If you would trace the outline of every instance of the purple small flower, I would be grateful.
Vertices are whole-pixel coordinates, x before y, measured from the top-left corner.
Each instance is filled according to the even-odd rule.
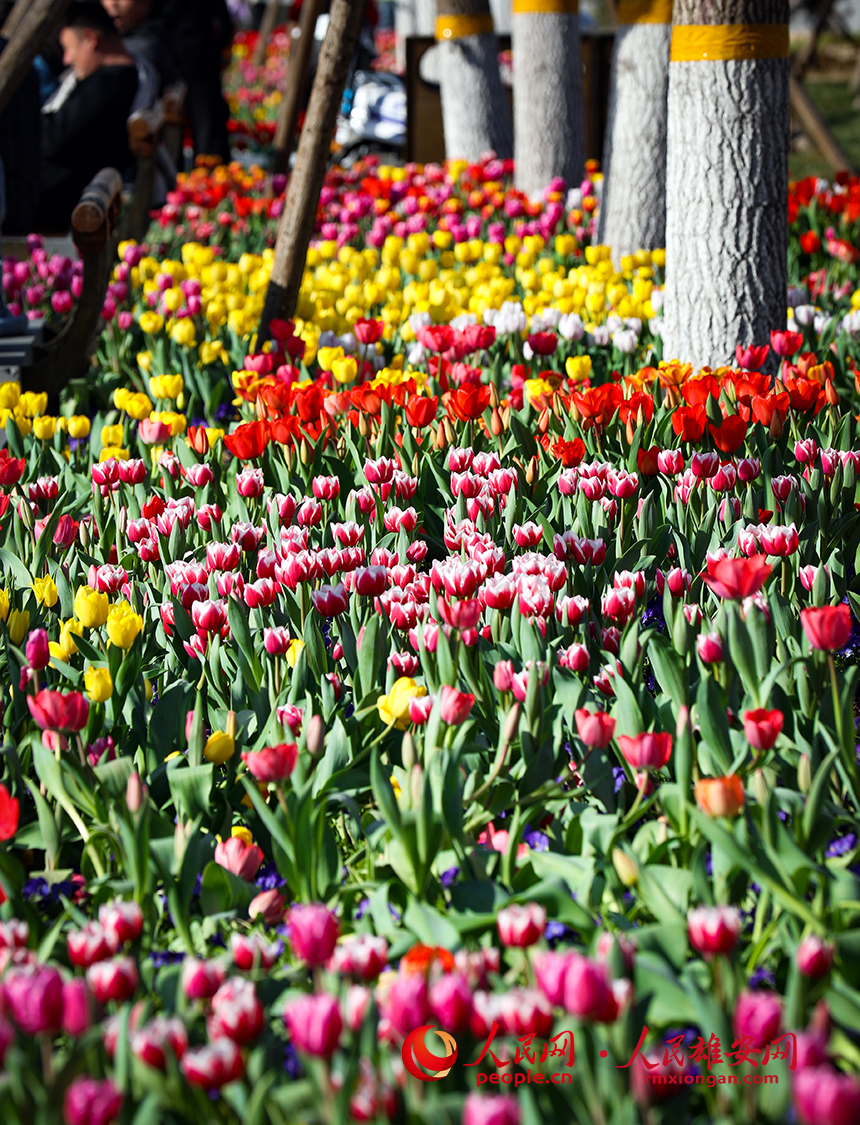
[[[775,988],[775,979],[773,973],[765,967],[758,967],[748,979],[749,986],[753,989],[764,987],[769,988]]]
[[[614,790],[615,794],[618,794],[622,788],[626,777],[623,767],[619,766],[612,767],[612,771],[614,782]]]
[[[457,866],[453,866],[442,873],[439,878],[443,887],[447,889],[455,882],[460,872],[460,868]]]
[[[833,839],[828,845],[825,855],[829,858],[845,855],[854,850],[857,846],[858,837],[853,833],[847,833],[846,835]]]
[[[364,898],[359,903],[354,916],[356,920],[360,920],[370,907],[370,898]]]
[[[277,889],[285,884],[286,880],[280,875],[274,863],[264,863],[259,870],[254,882],[262,890],[268,890]]]

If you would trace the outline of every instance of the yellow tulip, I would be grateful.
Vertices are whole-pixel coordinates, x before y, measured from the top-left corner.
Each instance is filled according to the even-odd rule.
[[[58,590],[56,585],[50,575],[43,578],[36,578],[33,583],[33,587],[38,604],[44,605],[48,608],[52,608],[57,604],[58,598]]]
[[[10,604],[9,594],[7,589],[0,590],[0,620],[7,621]]]
[[[74,602],[74,612],[77,619],[87,628],[98,628],[106,623],[110,606],[107,594],[98,592],[87,585],[81,587],[77,590]]]
[[[164,325],[164,321],[162,316],[152,311],[145,311],[139,318],[139,324],[142,331],[149,335],[153,335],[161,331]]]
[[[91,424],[89,418],[85,416],[75,415],[68,418],[68,433],[70,438],[79,439],[85,438],[89,436],[91,428]]]
[[[136,360],[139,368],[148,372],[150,370],[152,362],[152,355],[150,351],[146,350],[137,353]]]
[[[233,737],[222,731],[213,731],[209,737],[204,747],[204,755],[207,760],[218,765],[223,764],[235,754],[235,741]]]
[[[141,392],[139,392],[129,396],[125,403],[124,409],[132,418],[139,421],[149,417],[153,409],[153,405],[149,397]]]
[[[0,384],[0,408],[11,410],[18,406],[21,396],[21,390],[20,383],[16,381],[4,382]]]
[[[10,637],[14,645],[20,645],[24,637],[29,630],[30,622],[30,614],[28,610],[21,611],[14,609],[8,614],[7,625]]]
[[[113,692],[113,685],[109,669],[88,667],[85,672],[85,687],[91,702],[102,703],[110,699]]]
[[[379,697],[377,701],[377,707],[381,720],[388,725],[393,724],[399,729],[405,729],[409,724],[409,701],[413,698],[421,697],[427,694],[426,688],[417,684],[415,680],[409,677],[400,677],[394,684],[390,693]]]
[[[100,452],[99,461],[102,462],[112,459],[121,460],[128,460],[130,457],[130,451],[126,448],[118,446],[107,446]]]
[[[169,399],[176,399],[183,392],[184,382],[181,374],[171,375],[152,376],[149,381],[150,391],[154,398]]]
[[[245,844],[249,846],[253,844],[253,835],[250,829],[244,826],[238,825],[232,827],[231,833],[231,837],[240,838]]]
[[[320,348],[317,357],[319,365],[322,371],[328,372],[333,371],[333,364],[337,361],[343,359],[345,355],[343,348],[339,346],[337,347],[326,347]]]
[[[581,382],[589,378],[592,368],[592,361],[589,355],[573,356],[567,358],[565,367],[568,377],[576,382]]]
[[[48,401],[47,393],[26,392],[21,394],[17,405],[25,416],[31,419],[36,417],[37,415],[44,414],[47,409]]]
[[[179,345],[188,347],[196,345],[196,328],[193,320],[189,317],[177,321],[173,326],[170,333],[173,341]]]
[[[286,659],[291,668],[295,668],[299,655],[304,647],[305,642],[299,639],[294,639],[290,644],[286,654]]]
[[[357,362],[356,358],[351,356],[335,360],[332,366],[332,373],[337,381],[343,384],[351,383],[356,378],[357,372]]]
[[[126,404],[131,396],[131,392],[127,388],[119,387],[115,389],[113,396],[114,407],[119,410],[124,410]]]
[[[105,425],[101,431],[101,441],[103,447],[111,447],[122,446],[124,437],[124,428],[122,424]]]
[[[47,415],[41,415],[33,419],[33,432],[36,438],[40,440],[49,440],[53,439],[57,426],[57,420],[55,416]]]
[[[111,643],[125,650],[129,649],[136,638],[143,628],[143,620],[141,615],[135,612],[126,600],[113,605],[108,612],[106,626],[109,639]]]

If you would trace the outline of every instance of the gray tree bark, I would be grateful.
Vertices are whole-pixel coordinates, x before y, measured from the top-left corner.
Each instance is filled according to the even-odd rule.
[[[512,35],[514,94],[515,185],[531,197],[536,199],[555,176],[561,176],[570,187],[581,182],[584,169],[584,135],[581,50],[578,15],[562,13],[514,13],[512,17]]]
[[[789,62],[786,57],[745,60],[670,62],[668,113],[666,245],[667,255],[663,337],[665,358],[715,366],[732,361],[736,344],[767,343],[771,329],[785,327],[787,279],[787,165],[789,134]],[[788,24],[788,0],[675,0],[674,24]]]
[[[604,185],[599,218],[598,241],[612,248],[612,258],[617,268],[622,257],[638,250],[664,247],[666,232],[666,158],[671,24],[637,23],[618,26],[613,50],[609,108],[603,158]]]
[[[436,5],[434,0],[395,0],[395,10],[396,58],[399,69],[404,70],[406,62],[405,43],[406,38],[414,36],[433,36],[435,27]]]
[[[499,71],[497,39],[494,30],[460,37],[442,38],[439,45],[440,65],[440,78],[446,158],[474,161],[487,151],[494,151],[500,158],[510,158],[513,148],[510,115]],[[437,16],[472,17],[490,17],[488,0],[437,0]]]

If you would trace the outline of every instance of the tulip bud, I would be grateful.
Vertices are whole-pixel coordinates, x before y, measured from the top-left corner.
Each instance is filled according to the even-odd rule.
[[[228,712],[225,728],[225,733],[230,737],[235,740],[238,729],[237,719],[235,714],[232,710]]]
[[[503,431],[503,426],[502,419],[497,408],[494,407],[492,411],[491,418],[490,428],[492,435],[498,437]]]
[[[489,387],[490,393],[489,403],[494,410],[500,406],[500,400],[497,389],[494,383],[490,383]]]
[[[305,466],[309,465],[312,459],[312,453],[309,444],[305,438],[302,438],[300,445],[300,458],[303,465]]]
[[[505,721],[502,731],[502,741],[504,745],[509,745],[516,736],[519,728],[519,724],[521,707],[519,702],[515,702],[508,712]]]
[[[808,754],[803,753],[800,759],[797,776],[798,778],[798,787],[802,793],[808,793],[811,787],[812,780],[811,761]]]
[[[144,799],[145,791],[138,773],[135,770],[129,777],[126,790],[126,803],[130,812],[136,813],[141,809]]]
[[[629,887],[635,886],[638,881],[639,874],[639,870],[638,866],[633,858],[629,856],[621,848],[614,848],[612,854],[612,861],[616,871],[624,886]]]
[[[757,803],[762,806],[766,803],[768,794],[768,785],[763,770],[757,768],[753,781],[753,788]]]
[[[117,517],[117,537],[120,541],[124,536],[126,531],[128,520],[128,512],[126,507],[121,507]]]
[[[530,460],[526,470],[525,477],[527,484],[531,487],[535,482],[538,475],[538,468],[537,459],[534,455]]]
[[[512,413],[512,408],[509,406],[505,406],[501,412],[501,417],[504,430],[506,431],[510,428],[510,424]]]
[[[321,715],[312,715],[307,724],[305,743],[307,751],[313,758],[317,758],[321,756],[324,750],[325,728]]]
[[[415,763],[416,758],[414,741],[410,732],[406,730],[403,735],[401,746],[401,753],[402,763],[405,770],[409,771]]]
[[[79,540],[84,551],[88,551],[91,541],[91,537],[88,525],[83,519],[79,524],[78,533]]]
[[[539,416],[537,423],[537,429],[542,434],[546,434],[549,427],[549,418],[550,416],[549,409],[545,407]]]
[[[769,436],[774,443],[781,437],[784,429],[784,420],[779,410],[774,410],[769,428]]]

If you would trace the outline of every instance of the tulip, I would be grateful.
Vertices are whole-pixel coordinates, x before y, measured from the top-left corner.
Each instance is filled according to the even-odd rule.
[[[141,934],[143,926],[143,913],[139,904],[133,901],[116,901],[99,907],[99,922],[103,928],[109,945],[114,952],[118,951],[125,943],[136,940]]]
[[[328,618],[338,616],[346,612],[349,607],[349,594],[342,583],[338,583],[336,586],[324,585],[311,593],[311,600],[315,610],[322,616]]]
[[[28,610],[21,611],[14,609],[8,613],[7,626],[10,638],[15,645],[20,645],[29,628],[30,622],[30,614]]]
[[[762,1049],[776,1037],[780,1030],[782,1015],[781,1000],[776,994],[766,991],[754,992],[745,989],[739,996],[735,1006],[733,1026],[737,1039],[748,1035],[751,1047]]]
[[[667,732],[645,732],[634,737],[619,735],[618,742],[625,760],[635,769],[651,770],[664,768],[668,762],[672,751],[672,735]]]
[[[689,912],[687,916],[688,935],[691,945],[699,952],[709,957],[718,954],[730,953],[737,941],[741,927],[740,913],[736,908],[727,906],[713,907],[701,906]]]
[[[254,933],[249,934],[233,933],[231,937],[231,949],[234,961],[239,969],[247,971],[257,965],[264,970],[268,970],[274,963],[277,958],[279,946],[275,943],[268,943],[260,934]],[[282,909],[279,917],[283,917]]]
[[[27,638],[25,652],[28,663],[34,671],[40,671],[47,667],[50,661],[47,632],[43,629],[36,629],[31,632]]]
[[[580,708],[575,711],[575,718],[578,736],[590,749],[604,748],[611,742],[615,728],[615,720],[602,710],[591,712],[585,708]]]
[[[254,897],[248,907],[249,919],[260,918],[266,926],[272,926],[281,922],[284,916],[286,901],[283,895],[274,888],[260,893]]]
[[[856,1078],[838,1072],[830,1066],[822,1065],[797,1070],[794,1080],[794,1101],[798,1118],[803,1125],[855,1125],[860,1118],[860,1085]]]
[[[111,698],[113,691],[113,685],[109,668],[98,668],[90,666],[85,670],[85,687],[90,700],[96,703],[103,703]]]
[[[74,601],[74,615],[86,628],[97,628],[103,626],[107,620],[109,609],[109,601],[107,595],[100,593],[88,586],[83,586],[78,588]]]
[[[609,988],[604,967],[577,953],[570,955],[565,975],[563,1003],[567,1011],[581,1019],[597,1019],[604,1009],[608,998]]]
[[[221,765],[233,757],[235,750],[235,738],[230,734],[220,730],[212,732],[204,745],[204,755],[207,760],[217,765]]]
[[[267,653],[271,656],[281,656],[285,654],[290,644],[290,635],[288,630],[283,627],[274,627],[264,629],[264,646]]]
[[[803,609],[800,614],[802,627],[812,647],[816,649],[831,652],[837,651],[846,645],[851,633],[851,615],[848,605],[840,604],[836,606],[812,607]]]
[[[543,951],[534,955],[533,963],[536,982],[550,1003],[555,1006],[563,1006],[566,975],[572,952]]]
[[[111,957],[112,949],[105,932],[100,923],[93,921],[89,921],[79,930],[70,931],[67,935],[67,949],[71,963],[76,966],[87,968],[98,961]]]
[[[715,561],[708,559],[707,572],[702,574],[702,579],[721,599],[743,600],[754,595],[759,591],[770,574],[772,569],[762,554],[748,559],[743,558],[739,559],[723,558]]]
[[[466,978],[459,973],[453,972],[442,976],[431,985],[429,992],[429,1003],[432,1014],[445,1030],[454,1033],[465,1031],[469,1027],[472,1009],[472,991]]]
[[[535,944],[543,935],[546,924],[546,909],[537,903],[529,903],[525,905],[513,904],[498,911],[497,924],[500,940],[504,946],[524,948]]]
[[[12,918],[7,922],[0,922],[0,949],[22,949],[27,946],[29,939],[29,927],[28,922]]]
[[[264,1022],[264,1013],[252,982],[244,979],[231,978],[221,985],[212,999],[212,1014],[208,1022],[208,1030],[211,1039],[228,1038],[237,1043],[247,1043],[257,1038],[262,1030]]]
[[[337,999],[326,992],[301,997],[288,1005],[284,1013],[285,1023],[298,1050],[316,1057],[329,1058],[337,1047],[343,1028],[343,1023]]]
[[[84,728],[87,724],[89,709],[88,703],[80,693],[75,691],[64,693],[43,688],[35,697],[28,696],[27,701],[30,712],[37,725],[43,730],[63,732],[69,731],[75,732]]]
[[[383,1013],[390,1021],[393,1028],[399,1036],[404,1038],[411,1031],[425,1023],[430,1013],[427,982],[423,973],[405,973],[401,972],[390,987],[382,1004]]]
[[[73,1080],[66,1090],[63,1102],[63,1116],[65,1125],[109,1125],[118,1118],[123,1105],[124,1093],[116,1088],[111,1080],[98,1081],[87,1076],[79,1076]]]
[[[189,1000],[199,1000],[210,999],[218,991],[226,976],[226,971],[223,964],[219,961],[211,960],[199,960],[188,955],[183,962],[181,981],[183,990]]]
[[[264,857],[262,850],[255,844],[247,842],[239,836],[231,836],[228,840],[219,842],[216,846],[214,854],[215,862],[223,867],[232,874],[249,882],[255,877]]]
[[[41,1034],[55,1034],[62,1025],[63,1005],[63,982],[58,969],[36,963],[20,967],[14,966],[7,971],[3,979],[3,994],[8,1013],[24,1033],[30,1036]]]
[[[130,1046],[133,1054],[147,1065],[155,1069],[164,1071],[167,1067],[167,1054],[169,1050],[177,1060],[181,1060],[188,1047],[188,1039],[185,1027],[181,1020],[176,1017],[157,1016],[142,1027],[135,1030],[130,1038]]]
[[[707,815],[713,817],[733,817],[738,815],[745,802],[743,783],[736,774],[713,778],[703,778],[695,784],[695,797],[699,809]]]
[[[130,957],[115,957],[109,960],[98,961],[87,969],[86,980],[96,1000],[101,1003],[127,1000],[133,995],[138,983],[138,974],[134,960]]]
[[[242,758],[251,774],[259,781],[265,783],[279,782],[287,779],[293,773],[298,757],[298,749],[296,743],[283,743],[276,746],[265,748],[259,751],[242,751]]]
[[[519,1125],[521,1119],[519,1105],[515,1097],[507,1095],[484,1096],[474,1092],[467,1095],[463,1105],[462,1118],[462,1125]]]
[[[364,933],[350,936],[345,942],[337,944],[327,965],[328,969],[333,972],[350,975],[364,981],[376,979],[388,963],[388,942],[384,937]]]
[[[723,659],[723,649],[721,637],[717,632],[711,632],[710,633],[698,635],[696,639],[697,651],[700,658],[704,663],[721,663]]]
[[[445,683],[441,690],[441,716],[443,721],[449,725],[454,726],[462,724],[471,712],[475,699],[474,694],[461,692]]]
[[[757,750],[768,750],[772,748],[783,728],[784,716],[780,710],[769,710],[761,708],[747,711],[743,715],[745,737],[752,747]]]
[[[799,971],[806,976],[817,978],[825,976],[829,973],[833,963],[835,948],[833,944],[823,940],[815,935],[809,935],[801,941],[797,949],[795,958]]]
[[[296,904],[289,911],[288,920],[290,931],[290,941],[296,956],[310,966],[323,965],[333,953],[338,936],[339,924],[334,914],[320,903]]]
[[[228,1038],[220,1038],[210,1044],[187,1051],[183,1056],[180,1067],[187,1080],[193,1085],[200,1086],[207,1090],[218,1089],[227,1084],[240,1080],[244,1074],[244,1065],[240,1049],[237,1044]]]

